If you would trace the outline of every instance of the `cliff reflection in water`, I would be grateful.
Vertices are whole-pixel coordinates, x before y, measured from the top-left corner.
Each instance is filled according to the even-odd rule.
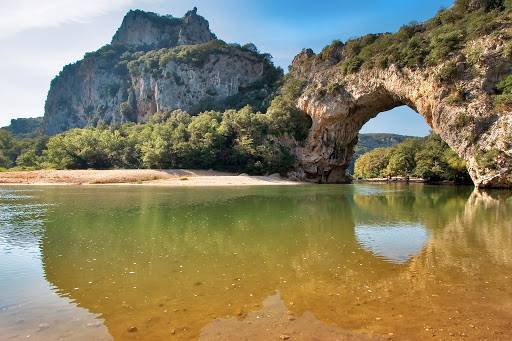
[[[325,323],[333,323],[344,330],[382,335],[392,332],[397,336],[422,337],[434,330],[440,335],[454,331],[468,321],[499,331],[504,329],[512,318],[510,311],[512,293],[509,284],[511,272],[512,224],[511,202],[509,198],[492,199],[466,189],[419,186],[401,187],[356,185],[352,186],[314,186],[283,188],[211,189],[102,188],[46,190],[41,200],[56,204],[48,216],[41,245],[45,273],[60,295],[72,298],[77,304],[102,317],[111,335],[118,340],[133,337],[155,339],[173,335],[178,338],[197,337],[203,328],[215,319],[232,316],[242,320],[249,312],[259,310],[264,300],[278,292],[290,314],[300,316],[307,311]],[[485,330],[465,331],[477,336]]]

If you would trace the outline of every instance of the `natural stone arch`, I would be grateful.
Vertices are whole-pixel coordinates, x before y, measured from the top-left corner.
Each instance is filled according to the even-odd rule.
[[[305,50],[295,58],[291,71],[292,75],[305,81],[304,92],[297,102],[298,107],[307,113],[312,119],[312,126],[305,146],[297,152],[299,162],[298,177],[312,181],[326,183],[341,183],[351,181],[345,172],[350,163],[359,130],[366,122],[380,113],[402,105],[407,105],[423,117],[434,133],[438,134],[459,156],[466,160],[469,173],[477,187],[511,187],[512,153],[511,145],[512,113],[495,112],[492,96],[496,83],[512,70],[512,63],[495,51],[501,47],[492,46],[476,71],[468,66],[462,57],[437,66],[414,69],[402,68],[392,65],[385,69],[378,68],[364,69],[354,74],[346,75],[337,66],[315,61],[312,50]],[[455,65],[456,79],[448,82],[440,80],[440,74],[447,63]],[[496,156],[493,165],[483,165],[480,159],[487,154],[495,152]],[[455,104],[450,98],[456,90],[465,99]]]

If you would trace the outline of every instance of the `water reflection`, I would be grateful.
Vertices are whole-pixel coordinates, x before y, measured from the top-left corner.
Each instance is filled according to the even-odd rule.
[[[355,236],[357,241],[361,244],[362,248],[372,253],[377,257],[384,259],[393,263],[403,264],[421,252],[429,239],[428,233],[423,226],[419,224],[411,225],[405,225],[357,225],[355,228]]]
[[[236,326],[240,332],[248,323],[236,324],[266,309],[265,303],[278,292],[283,311],[296,318],[309,317],[312,325],[335,325],[325,329],[342,336],[350,335],[389,336],[417,339],[435,334],[442,337],[463,333],[473,338],[492,336],[486,328],[507,335],[510,331],[511,280],[512,216],[510,199],[490,197],[464,188],[371,186],[313,186],[286,188],[205,189],[114,188],[49,188],[34,195],[30,203],[49,205],[37,243],[40,247],[45,276],[59,296],[102,319],[114,339],[182,339],[197,338],[206,326]],[[14,276],[0,276],[8,286]],[[279,319],[269,321],[280,327]],[[17,234],[10,234],[8,239],[16,239]],[[472,329],[469,324],[483,327]]]
[[[111,338],[101,319],[76,305],[72,300],[63,298],[55,294],[55,287],[45,279],[40,254],[40,245],[44,232],[46,218],[52,205],[38,202],[36,197],[41,194],[41,190],[26,189],[0,188],[0,339],[5,340],[31,339],[36,340],[54,340],[58,339],[81,340],[110,340]]]

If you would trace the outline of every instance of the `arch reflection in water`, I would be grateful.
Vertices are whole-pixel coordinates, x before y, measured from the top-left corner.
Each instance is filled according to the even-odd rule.
[[[401,264],[405,263],[420,253],[428,242],[429,235],[425,227],[420,224],[411,225],[409,224],[397,224],[395,225],[357,225],[355,229],[355,235],[362,248],[372,253],[378,257],[393,263]]]

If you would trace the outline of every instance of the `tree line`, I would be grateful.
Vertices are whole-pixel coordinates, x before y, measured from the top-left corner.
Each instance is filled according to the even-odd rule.
[[[97,126],[71,130],[51,137],[40,136],[28,139],[18,139],[6,130],[0,130],[0,167],[19,169],[39,169],[43,168],[72,169],[149,168],[163,169],[170,168],[190,168],[245,172],[253,174],[280,173],[285,174],[293,167],[294,159],[290,150],[294,141],[305,141],[311,122],[308,116],[295,108],[294,101],[303,86],[297,81],[291,80],[286,82],[281,91],[273,100],[266,113],[258,112],[248,105],[240,110],[214,111],[206,111],[194,116],[180,110],[164,113],[155,113],[147,123],[141,124],[129,123],[114,127],[110,127],[100,122]]]
[[[471,180],[467,171],[465,162],[436,134],[432,134],[422,139],[408,139],[394,146],[385,148],[377,148],[359,157],[355,162],[354,177],[362,179],[385,177],[416,177],[424,179],[429,182],[445,181],[452,181],[458,183],[470,183]]]

